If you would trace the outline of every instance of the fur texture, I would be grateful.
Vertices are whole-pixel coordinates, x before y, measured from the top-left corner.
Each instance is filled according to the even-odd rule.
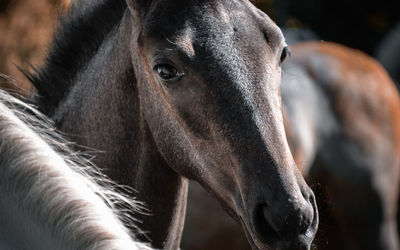
[[[125,209],[138,212],[141,206],[138,202],[132,200],[122,193],[118,186],[110,181],[92,166],[90,162],[77,153],[70,150],[66,141],[55,132],[51,124],[46,118],[33,108],[11,96],[4,91],[0,91],[0,243],[0,249],[143,249],[149,249],[147,246],[134,241],[122,219],[132,227],[132,218],[123,219],[122,215]]]

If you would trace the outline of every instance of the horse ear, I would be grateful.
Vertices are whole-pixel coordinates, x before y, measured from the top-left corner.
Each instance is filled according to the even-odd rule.
[[[147,11],[149,7],[153,1],[151,0],[126,0],[127,5],[132,15],[136,16],[143,17]]]

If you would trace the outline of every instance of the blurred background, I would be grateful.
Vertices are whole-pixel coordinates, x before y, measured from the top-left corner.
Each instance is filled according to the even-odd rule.
[[[367,0],[256,0],[254,4],[265,12],[281,27],[309,29],[315,33],[320,40],[333,41],[362,50],[371,55],[379,57],[385,57],[384,52],[380,51],[381,44],[385,42],[385,37],[399,25],[400,16],[397,6],[397,0],[383,0],[377,1]],[[72,0],[0,0],[0,73],[6,74],[16,80],[18,87],[24,90],[30,90],[29,84],[20,72],[18,68],[30,69],[30,65],[40,65],[42,62],[53,33],[57,26],[57,16],[66,11]],[[0,82],[0,87],[12,88],[3,78]],[[400,54],[399,49],[393,49],[394,53]],[[395,33],[400,34],[400,26]]]
[[[395,81],[399,82],[400,62],[400,15],[398,7],[398,0],[382,0],[378,1],[366,0],[258,0],[253,3],[265,12],[282,28],[286,29],[308,31],[300,33],[300,40],[309,38],[340,43],[363,51],[378,59],[389,72]],[[0,0],[0,88],[13,89],[26,94],[33,89],[18,68],[31,70],[31,66],[39,66],[43,63],[45,55],[53,34],[57,27],[58,17],[67,11],[71,0]],[[226,216],[223,219],[227,225],[231,225],[232,230],[217,234],[218,226],[212,223],[220,223],[220,218],[221,211],[212,211],[213,206],[207,207],[213,202],[209,197],[210,201],[200,204],[188,203],[189,210],[196,212],[207,211],[209,216],[206,220],[200,216],[187,222],[185,226],[191,230],[185,230],[182,246],[183,249],[250,249],[240,229],[233,220]],[[193,193],[192,198],[205,197],[202,193]],[[199,240],[198,235],[202,235],[201,243]]]
[[[280,27],[301,28],[307,28],[313,31],[323,40],[337,42],[351,47],[360,49],[370,54],[374,54],[377,46],[387,32],[393,28],[400,19],[400,15],[397,6],[398,1],[392,0],[372,1],[374,0],[272,0],[260,1],[257,5],[273,18]]]
[[[31,65],[40,65],[43,61],[49,44],[58,22],[58,15],[68,9],[69,1],[61,0],[0,0],[0,73],[6,75],[15,80],[15,86],[4,77],[0,77],[0,87],[10,89],[16,89],[24,92],[31,90],[30,85],[18,68],[29,69]]]

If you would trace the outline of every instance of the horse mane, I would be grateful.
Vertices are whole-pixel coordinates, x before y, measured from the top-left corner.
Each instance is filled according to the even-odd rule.
[[[70,12],[60,17],[60,25],[50,48],[45,64],[42,68],[33,67],[33,73],[23,70],[24,73],[37,90],[34,100],[39,106],[39,110],[48,115],[51,114],[72,87],[73,81],[77,74],[89,61],[95,54],[108,34],[118,25],[127,7],[124,0],[101,0],[97,1],[79,1],[73,4]]]
[[[132,211],[140,212],[141,204],[131,199],[121,191],[121,188],[101,174],[88,160],[71,150],[66,141],[56,133],[50,122],[38,111],[21,101],[0,90],[0,220],[2,224],[0,231],[5,230],[7,236],[0,234],[0,249],[5,237],[14,237],[18,243],[25,244],[23,236],[28,237],[37,233],[32,230],[23,235],[13,235],[2,222],[7,219],[3,213],[10,205],[12,215],[18,218],[27,218],[43,233],[39,235],[46,235],[53,244],[53,249],[149,249],[145,244],[135,242],[124,223],[135,228],[133,219],[122,214],[127,211]],[[27,228],[30,224],[25,221],[14,226],[18,228]],[[47,242],[37,242],[41,246]]]

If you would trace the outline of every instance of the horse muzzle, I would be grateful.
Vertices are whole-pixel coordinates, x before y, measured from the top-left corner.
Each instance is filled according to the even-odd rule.
[[[253,249],[265,249],[288,250],[305,250],[310,249],[313,240],[318,227],[318,212],[314,195],[310,188],[307,187],[300,197],[280,199],[276,201],[267,202],[263,201],[258,203],[253,210],[252,215],[252,221],[247,223],[242,222],[247,228],[245,230],[250,243]]]

